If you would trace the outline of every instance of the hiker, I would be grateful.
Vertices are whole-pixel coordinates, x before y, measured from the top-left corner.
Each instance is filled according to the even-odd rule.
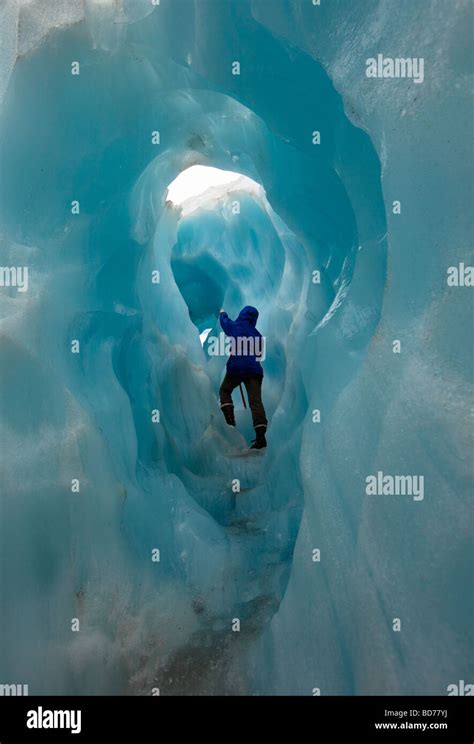
[[[223,330],[226,335],[235,339],[226,367],[226,374],[220,388],[220,399],[221,409],[227,423],[235,427],[234,407],[232,399],[232,391],[243,382],[247,391],[256,438],[251,445],[251,449],[261,449],[267,446],[265,434],[268,423],[261,397],[261,390],[263,378],[263,369],[259,360],[262,356],[263,338],[256,328],[256,322],[259,314],[256,308],[247,305],[241,311],[235,321],[230,320],[224,309],[220,309],[220,323]]]

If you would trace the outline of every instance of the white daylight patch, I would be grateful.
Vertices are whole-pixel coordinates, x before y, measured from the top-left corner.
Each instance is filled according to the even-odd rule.
[[[233,192],[244,191],[253,196],[260,199],[265,198],[265,191],[261,185],[245,175],[208,166],[194,165],[182,171],[168,187],[165,199],[176,206],[180,206],[183,217],[200,208],[214,206],[224,196]]]

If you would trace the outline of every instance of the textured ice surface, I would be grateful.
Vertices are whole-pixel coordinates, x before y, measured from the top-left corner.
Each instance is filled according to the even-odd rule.
[[[447,685],[472,676],[468,620],[472,610],[469,562],[472,430],[466,405],[472,364],[470,287],[447,287],[446,268],[471,261],[471,184],[465,132],[470,118],[469,5],[468,1],[374,0],[311,3],[307,0],[163,0],[157,7],[143,1],[22,0],[1,5],[0,244],[2,266],[29,266],[28,292],[1,287],[1,619],[0,682],[29,684],[30,693],[148,693],[155,686],[165,693],[322,694],[445,694]],[[264,397],[271,420],[268,452],[239,457],[251,432],[248,414],[238,406],[239,431],[226,431],[216,399],[224,360],[208,356],[198,334],[217,325],[218,308],[224,305],[232,318],[245,303],[260,308],[259,329],[268,337]],[[183,169],[198,164],[236,171],[263,185],[263,192],[236,191],[186,215],[165,202],[166,188]],[[425,57],[425,81],[366,79],[365,59],[378,54]],[[365,478],[376,472],[424,475],[424,498],[365,495]],[[241,480],[241,494],[231,492],[233,478]],[[401,215],[391,213],[394,200],[402,201]],[[71,632],[72,618],[80,619],[80,632]],[[321,131],[321,145],[311,144],[315,130]],[[80,63],[80,75],[71,75],[71,63]],[[401,354],[393,354],[393,340],[401,341]],[[241,75],[230,72],[238,59]]]

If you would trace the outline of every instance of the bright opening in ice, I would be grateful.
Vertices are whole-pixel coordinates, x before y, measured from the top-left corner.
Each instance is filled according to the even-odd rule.
[[[196,165],[188,168],[180,173],[168,187],[167,198],[176,205],[180,205],[186,200],[193,196],[197,196],[211,187],[225,187],[238,179],[239,175],[233,172],[207,166]]]
[[[189,214],[197,209],[205,207],[210,208],[223,196],[231,191],[239,190],[251,194],[264,194],[262,186],[249,177],[235,172],[209,166],[195,165],[182,171],[168,187],[166,194],[166,200],[177,206],[181,206],[183,215]]]

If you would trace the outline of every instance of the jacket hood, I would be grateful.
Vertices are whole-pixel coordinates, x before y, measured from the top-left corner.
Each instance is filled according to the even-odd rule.
[[[238,317],[238,321],[244,321],[248,322],[255,327],[259,314],[258,310],[252,306],[245,306],[240,312]]]

